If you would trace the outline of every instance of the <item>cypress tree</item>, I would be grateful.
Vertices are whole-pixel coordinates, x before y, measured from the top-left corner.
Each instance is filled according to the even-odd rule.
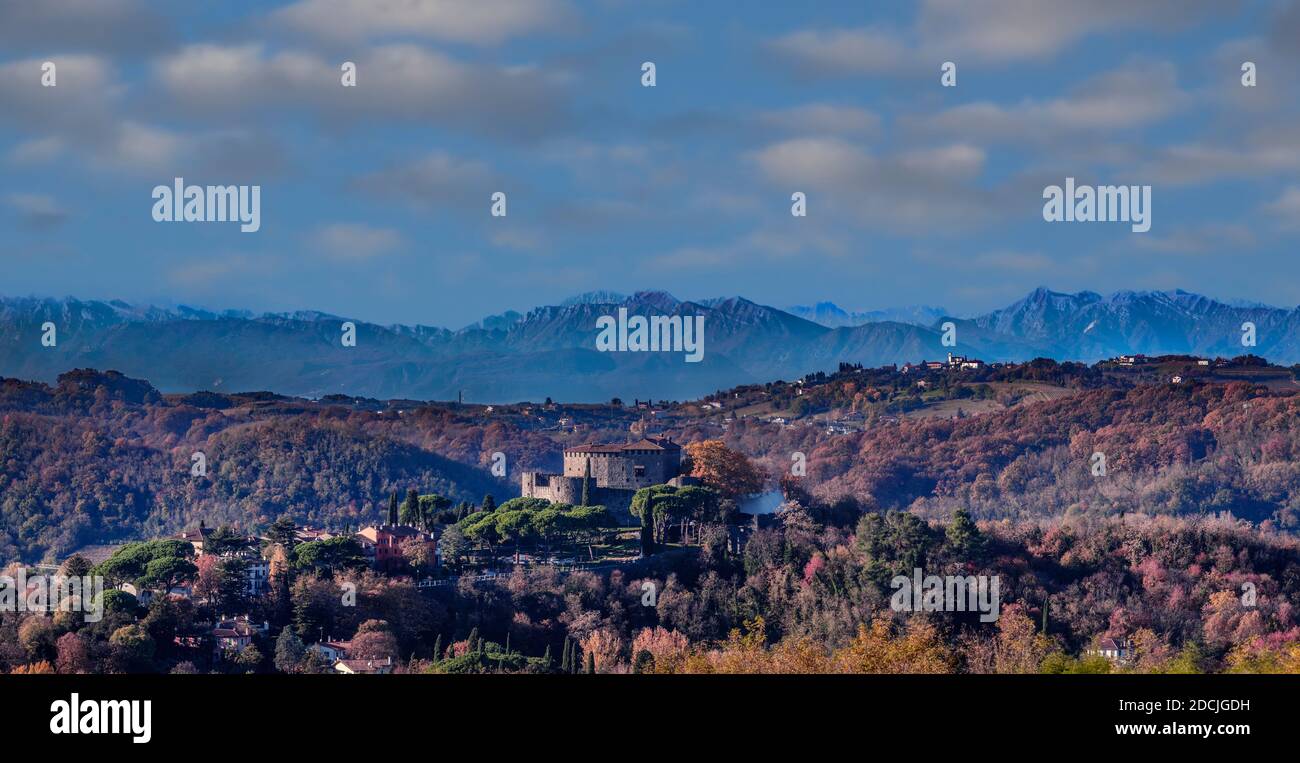
[[[486,494],[483,499],[481,509],[486,512],[493,512],[496,508],[496,503],[494,497],[490,494]]]
[[[434,660],[439,661],[443,659],[442,640],[442,635],[440,632],[436,639],[433,652]]]
[[[388,524],[394,526],[398,524],[398,518],[399,506],[397,492],[395,491],[391,493],[388,512]]]
[[[562,651],[561,671],[566,674],[571,672],[571,660],[570,641],[568,636],[566,635],[563,646]]]
[[[587,653],[586,666],[586,673],[593,676],[596,672],[594,658],[594,653]]]
[[[550,669],[552,665],[551,651],[548,643],[545,649],[543,657],[543,665],[546,669]]]
[[[581,501],[580,506],[589,506],[591,471],[591,463],[590,458],[585,460],[585,469],[582,487]]]

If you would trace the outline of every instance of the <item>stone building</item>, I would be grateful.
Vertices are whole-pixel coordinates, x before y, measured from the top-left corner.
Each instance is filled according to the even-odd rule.
[[[522,495],[576,505],[582,502],[584,480],[588,483],[588,505],[605,505],[620,521],[630,521],[630,500],[637,489],[659,484],[684,484],[688,479],[681,475],[681,447],[668,438],[647,437],[631,443],[616,445],[587,445],[566,449],[563,454],[563,473],[524,472],[522,476]]]

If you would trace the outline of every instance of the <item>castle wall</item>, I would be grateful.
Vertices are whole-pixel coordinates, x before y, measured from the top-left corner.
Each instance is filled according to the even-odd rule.
[[[681,452],[647,449],[616,452],[565,451],[563,474],[549,474],[537,472],[524,472],[522,479],[522,495],[575,505],[581,503],[584,478],[590,472],[588,503],[592,505],[604,505],[621,523],[628,524],[635,522],[630,513],[630,504],[635,491],[641,488],[666,483],[679,475]]]

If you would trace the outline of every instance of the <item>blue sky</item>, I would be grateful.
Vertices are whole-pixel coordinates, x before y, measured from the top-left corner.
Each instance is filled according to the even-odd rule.
[[[1220,298],[1300,304],[1300,77],[1300,2],[1212,0],[924,0],[918,3],[505,0],[315,0],[178,4],[132,0],[49,0],[0,6],[0,294],[76,297],[273,311],[316,309],[366,320],[460,326],[489,314],[553,303],[585,290],[664,289],[683,299],[738,295],[779,306],[830,299],[851,310],[927,303],[965,314],[1002,306],[1041,284],[1059,290],[1190,289]],[[1152,185],[1153,225],[1144,235],[1118,223],[1045,223],[1041,190],[1068,176],[1087,182]],[[154,223],[150,190],[178,176],[194,183],[261,185],[261,231],[249,234],[232,224]],[[340,87],[339,65],[358,63],[358,87]],[[508,217],[490,217],[490,194],[508,195]],[[1257,63],[1258,87],[1241,87],[1241,62]],[[808,194],[808,217],[788,213],[794,190]],[[57,87],[40,87],[41,62],[58,65]],[[657,63],[657,87],[640,86],[642,61]],[[942,62],[957,63],[957,87],[940,86]]]

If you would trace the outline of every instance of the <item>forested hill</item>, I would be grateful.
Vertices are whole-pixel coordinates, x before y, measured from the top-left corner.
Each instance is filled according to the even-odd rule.
[[[427,441],[410,438],[401,413],[359,410],[367,401],[313,403],[269,394],[164,396],[147,383],[110,372],[81,370],[62,375],[55,386],[0,379],[0,560],[56,558],[82,546],[177,531],[205,519],[209,525],[225,522],[252,528],[288,513],[303,522],[334,527],[376,520],[392,491],[416,489],[476,503],[488,492],[502,500],[518,493],[515,486],[494,478],[479,465],[478,452],[497,447],[486,429],[461,426],[446,412],[428,409],[418,412]],[[191,476],[192,455],[204,453],[207,475]],[[435,450],[465,454],[462,462],[437,454]]]

